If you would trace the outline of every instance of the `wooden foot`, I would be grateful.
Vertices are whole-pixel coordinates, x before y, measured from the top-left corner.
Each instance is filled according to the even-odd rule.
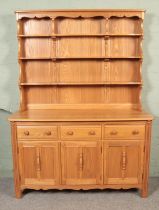
[[[147,198],[148,196],[148,188],[147,187],[143,187],[145,188],[141,189],[141,197],[143,198]]]
[[[16,189],[15,192],[15,196],[18,200],[19,199],[22,197],[22,191],[20,189]]]

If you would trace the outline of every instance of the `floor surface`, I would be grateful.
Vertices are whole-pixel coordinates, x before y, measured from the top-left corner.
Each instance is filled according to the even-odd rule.
[[[107,190],[99,191],[101,190],[85,191],[74,191],[70,190],[62,191],[53,190],[45,191],[35,191],[29,190],[25,193],[21,199],[17,199],[14,197],[13,184],[13,180],[10,178],[4,178],[0,180],[0,210],[159,210],[159,178],[151,178],[149,186],[149,197],[145,199],[141,198],[137,190],[129,190],[125,191]]]

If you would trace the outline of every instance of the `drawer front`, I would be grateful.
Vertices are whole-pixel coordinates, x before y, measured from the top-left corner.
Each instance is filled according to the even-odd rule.
[[[144,139],[145,137],[145,125],[106,125],[104,128],[104,138],[107,139],[128,139],[126,140],[133,139]]]
[[[64,139],[69,140],[73,139],[71,140],[77,139],[82,140],[97,139],[101,139],[101,126],[89,125],[91,126],[61,126],[61,139],[66,140]]]
[[[57,127],[55,126],[18,126],[17,129],[17,135],[18,139],[38,139],[36,140],[41,139],[57,139]]]

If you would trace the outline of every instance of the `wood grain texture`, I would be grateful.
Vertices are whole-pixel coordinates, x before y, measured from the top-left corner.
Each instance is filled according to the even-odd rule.
[[[81,185],[87,184],[91,185],[100,184],[101,170],[101,157],[100,153],[101,149],[100,144],[95,141],[87,143],[85,142],[63,142],[62,145],[61,149],[62,149],[61,153],[62,157],[62,184],[75,185]]]
[[[21,180],[22,184],[40,184],[45,185],[52,184],[58,184],[59,182],[59,171],[58,158],[59,160],[58,151],[58,143],[56,142],[46,143],[36,142],[38,143],[32,142],[23,142],[18,144],[19,150],[20,171]]]
[[[74,19],[70,18],[57,18],[57,20],[56,25],[57,25],[56,29],[56,33],[59,34],[101,34],[105,32],[104,18],[98,17],[94,18],[86,18],[88,19],[82,18],[78,18]]]
[[[23,42],[23,46],[22,55],[20,56],[25,57],[31,58],[38,57],[51,57],[51,46],[52,48],[51,44],[51,40],[46,38],[47,39],[39,38],[27,38],[29,39],[24,39]],[[44,50],[41,50],[42,49]]]
[[[106,108],[104,104],[98,105],[98,109],[96,109],[97,105],[95,105],[91,104],[87,109],[80,105],[73,109],[74,105],[70,108],[66,109],[64,109],[65,105],[61,107],[59,105],[53,109],[45,109],[29,110],[12,114],[9,118],[10,121],[41,121],[49,122],[50,121],[56,122],[63,121],[74,121],[72,122],[81,121],[122,121],[126,120],[130,121],[135,120],[139,121],[146,120],[150,120],[150,122],[153,118],[151,115],[145,112],[137,110],[130,109],[130,107],[126,105],[124,109],[122,105],[121,108],[119,103],[117,106],[114,105],[112,110],[112,105]]]
[[[49,139],[53,140],[53,139],[57,140],[57,126],[18,126],[17,129],[17,136],[18,140],[27,139],[29,139],[33,141],[33,140],[44,139]]]
[[[22,33],[20,34],[28,35],[36,34],[35,35],[45,34],[49,35],[53,33],[52,28],[51,19],[47,18],[43,18],[45,19],[27,19],[23,20],[23,24],[21,28],[22,29]]]
[[[143,157],[140,155],[143,155],[143,149],[142,142],[135,142],[127,141],[129,142],[123,141],[112,141],[105,143],[104,144],[104,175],[105,173],[104,182],[106,184],[137,184],[141,183],[142,173],[142,165]]]
[[[137,188],[141,190],[141,196],[145,198],[148,194],[148,176],[150,152],[150,139],[152,116],[142,110],[141,100],[142,78],[142,60],[143,56],[142,47],[144,10],[66,10],[22,11],[16,12],[18,32],[18,57],[20,69],[19,85],[20,89],[20,110],[9,118],[12,128],[12,140],[14,171],[15,192],[17,198],[21,197],[23,189],[45,189],[70,189],[79,190],[112,188],[113,189],[122,189]]]
[[[109,19],[109,30],[111,34],[142,34],[141,21],[139,18],[134,19],[128,18],[121,18],[113,17]]]

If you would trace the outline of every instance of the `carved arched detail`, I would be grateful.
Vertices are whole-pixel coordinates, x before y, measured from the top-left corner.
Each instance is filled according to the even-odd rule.
[[[87,14],[75,15],[69,15],[71,14],[65,15],[58,15],[52,16],[41,14],[34,15],[30,14],[28,16],[26,15],[20,16],[18,17],[19,21],[21,19],[26,19],[24,18],[31,19],[40,19],[45,18],[52,19],[56,19],[61,17],[62,19],[62,17],[65,18],[110,18],[114,17],[119,18],[136,18],[143,19],[142,17],[135,15],[128,14],[124,14],[108,15],[91,15]]]

